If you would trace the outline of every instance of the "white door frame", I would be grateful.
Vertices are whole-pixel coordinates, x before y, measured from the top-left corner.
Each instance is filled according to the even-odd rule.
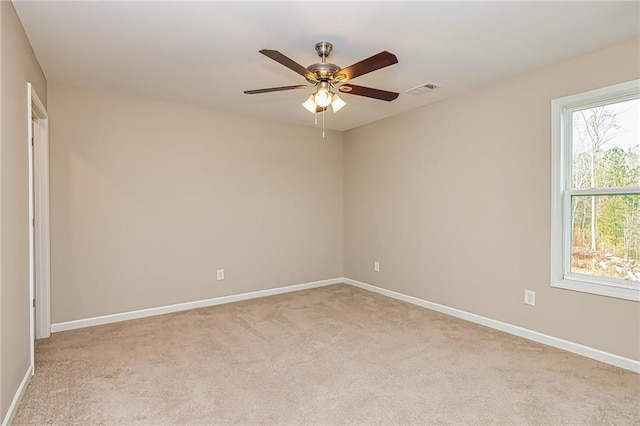
[[[29,171],[29,216],[30,224],[29,228],[30,266],[30,318],[31,364],[35,372],[34,351],[34,338],[45,338],[50,336],[50,233],[49,210],[49,155],[48,114],[44,105],[41,101],[31,83],[27,83],[28,101],[28,129]],[[34,298],[36,304],[34,308]]]

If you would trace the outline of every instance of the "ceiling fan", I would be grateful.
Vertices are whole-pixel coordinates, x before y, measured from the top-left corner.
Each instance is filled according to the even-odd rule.
[[[312,85],[295,85],[243,91],[247,94],[256,94],[297,89],[317,88],[315,92],[301,105],[313,114],[325,111],[330,105],[335,113],[346,104],[333,90],[343,93],[387,101],[392,101],[398,97],[399,93],[345,83],[350,80],[373,71],[398,63],[397,57],[392,53],[384,51],[363,60],[345,68],[340,67],[326,61],[333,48],[332,44],[328,42],[320,42],[315,45],[315,49],[322,62],[311,65],[306,68],[276,50],[264,49],[258,52],[262,54],[303,76]]]

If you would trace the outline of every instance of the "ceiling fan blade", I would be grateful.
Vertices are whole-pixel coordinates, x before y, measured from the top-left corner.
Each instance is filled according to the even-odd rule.
[[[338,82],[343,82],[357,77],[382,68],[398,63],[397,57],[394,54],[384,51],[338,71],[334,75],[334,79]]]
[[[311,72],[301,65],[286,56],[278,51],[274,50],[267,49],[263,49],[258,52],[279,63],[310,80],[314,81],[318,81],[314,73]]]
[[[399,93],[361,86],[350,84],[344,84],[339,87],[339,91],[342,93],[362,96],[380,100],[389,101],[395,100],[399,95]]]
[[[296,89],[300,89],[311,88],[314,86],[300,85],[294,85],[292,86],[287,86],[268,88],[252,90],[247,90],[243,92],[246,94],[256,94],[273,92],[289,90]]]

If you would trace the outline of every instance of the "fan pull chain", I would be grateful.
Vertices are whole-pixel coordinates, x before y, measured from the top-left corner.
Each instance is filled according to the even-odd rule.
[[[323,130],[322,134],[324,140],[325,137],[325,113],[326,109],[324,109],[322,113],[322,120]]]

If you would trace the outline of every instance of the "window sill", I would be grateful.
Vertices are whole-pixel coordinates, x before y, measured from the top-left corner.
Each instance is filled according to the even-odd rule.
[[[577,274],[571,274],[562,279],[554,280],[551,284],[552,287],[576,291],[615,298],[640,302],[640,287],[638,284],[614,283],[607,280],[601,280],[587,275]]]

